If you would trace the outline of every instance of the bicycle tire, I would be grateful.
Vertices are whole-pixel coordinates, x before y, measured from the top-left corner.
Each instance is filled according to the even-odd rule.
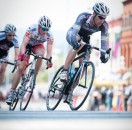
[[[18,98],[14,100],[13,104],[9,106],[9,110],[11,111],[15,110],[16,107],[19,99]]]
[[[59,104],[63,96],[63,90],[65,89],[61,90],[58,88],[59,84],[60,75],[59,75],[62,70],[63,70],[63,66],[61,66],[58,70],[53,78],[49,88],[48,93],[46,98],[46,102],[47,110],[55,110]],[[57,101],[53,104],[52,105],[52,100],[54,103],[55,99]],[[57,95],[58,96],[55,95],[56,93]],[[58,85],[57,83],[58,80]]]
[[[24,88],[25,94],[24,95],[20,100],[20,110],[26,110],[27,107],[29,103],[33,93],[34,88],[36,81],[36,71],[34,70],[33,69],[30,73],[29,79],[26,81],[28,81],[25,86],[23,86]],[[27,83],[29,83],[29,87],[27,84]]]
[[[71,110],[77,110],[83,105],[89,94],[93,84],[95,73],[95,68],[93,62],[90,61],[89,60],[85,66],[85,70],[86,70],[84,73],[83,77],[82,76],[81,72],[81,68],[79,68],[79,69],[75,76],[72,86],[70,93],[70,103],[69,103]],[[88,72],[90,68],[91,67],[91,72],[90,72],[91,74],[91,79],[88,81],[89,83],[87,84],[87,81],[86,81],[88,77],[89,79],[90,75],[89,73],[89,75],[86,74],[88,74],[87,70]],[[84,81],[79,81],[79,85],[77,86],[76,87],[76,83],[78,79],[81,75],[82,78],[80,80],[83,80],[83,78],[84,77]],[[87,90],[86,92],[83,97],[82,94],[83,96],[83,91],[84,93],[86,88]],[[76,93],[78,93],[79,91],[80,95]],[[73,99],[74,97],[75,94],[75,99]],[[81,99],[82,97],[82,101]],[[80,100],[77,100],[78,99]]]

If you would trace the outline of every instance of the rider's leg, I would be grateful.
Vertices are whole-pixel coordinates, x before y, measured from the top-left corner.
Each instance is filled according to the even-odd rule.
[[[40,55],[38,56],[43,56],[45,52],[44,46],[41,45],[34,48],[34,53]],[[36,65],[36,73],[37,75],[39,71],[42,64],[42,59],[38,59]]]
[[[5,74],[6,69],[7,65],[6,63],[2,63],[0,67],[0,84],[2,84],[4,80]]]
[[[64,66],[64,70],[61,74],[60,80],[61,78],[62,82],[63,80],[66,81],[67,79],[67,71],[70,65],[73,61],[76,56],[76,55],[78,52],[79,50],[80,52],[81,48],[85,45],[83,44],[82,43],[78,50],[74,50],[73,48],[71,49],[70,50],[68,53]]]
[[[12,89],[14,89],[14,91],[17,87],[20,81],[20,79],[26,68],[27,64],[28,63],[24,60],[22,61],[18,61],[18,69],[14,75],[13,78],[12,85]]]
[[[20,81],[20,79],[26,68],[27,64],[27,62],[23,60],[24,61],[18,61],[18,69],[14,75],[12,83],[12,86],[9,93],[8,97],[6,101],[7,104],[10,105],[12,104],[15,98],[16,93],[16,89]]]
[[[76,54],[79,53],[77,52],[81,50],[81,49],[84,45],[84,43],[80,43],[82,42],[78,43],[78,45],[74,44],[74,40],[72,40],[72,35],[69,35],[69,34],[73,33],[69,31],[70,32],[66,34],[68,34],[67,36],[67,40],[70,45],[72,45],[73,48],[69,50],[68,54],[66,58],[63,71],[60,76],[60,80],[65,82],[66,81],[68,76],[67,75],[67,71],[70,65],[73,61],[76,56]],[[81,41],[79,40],[81,39],[79,35],[77,35],[76,38],[77,41]]]

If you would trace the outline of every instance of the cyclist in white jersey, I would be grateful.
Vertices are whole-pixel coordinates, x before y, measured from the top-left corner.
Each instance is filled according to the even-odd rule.
[[[17,60],[18,55],[19,51],[18,37],[16,35],[16,27],[12,24],[7,24],[4,29],[4,31],[0,31],[0,59],[4,59],[8,60],[9,51],[13,46],[14,48],[15,55],[14,60]],[[2,65],[0,62],[0,84],[2,84],[4,80],[5,74],[6,69],[7,65],[6,63],[2,63]]]
[[[18,69],[16,73],[14,75],[11,89],[7,99],[6,102],[9,105],[11,105],[14,99],[16,92],[16,88],[20,80],[20,78],[25,70],[29,60],[30,56],[24,57],[24,54],[26,50],[26,48],[31,47],[33,48],[33,51],[34,53],[39,55],[42,56],[45,54],[45,50],[46,52],[47,50],[46,55],[47,53],[46,58],[48,58],[52,57],[52,51],[53,41],[54,41],[52,33],[49,31],[51,27],[52,24],[50,19],[46,16],[43,16],[39,19],[38,24],[33,25],[28,28],[23,39],[23,41],[20,49],[20,53],[18,57]],[[36,68],[36,73],[38,74],[40,68],[42,63],[42,59],[38,59],[37,61]],[[52,63],[47,62],[47,67],[50,68],[52,67]],[[47,42],[47,49],[45,49],[44,44],[42,44],[46,42]]]
[[[85,51],[86,47],[86,43],[89,44],[90,35],[91,35],[96,32],[101,31],[101,48],[105,50],[108,48],[107,45],[108,27],[108,25],[106,21],[105,20],[107,16],[109,13],[109,9],[104,3],[100,2],[96,3],[95,4],[93,7],[93,14],[87,13],[89,12],[82,13],[78,16],[73,26],[68,30],[66,38],[68,42],[72,47],[72,48],[68,53],[67,57],[65,61],[63,72],[61,73],[60,78],[62,82],[66,82],[68,75],[67,76],[67,71],[70,65],[73,61],[76,55],[83,51]],[[106,63],[109,59],[110,56],[108,54],[107,56],[103,53],[101,53],[101,57],[100,58],[103,63]],[[80,60],[79,63],[81,62]]]

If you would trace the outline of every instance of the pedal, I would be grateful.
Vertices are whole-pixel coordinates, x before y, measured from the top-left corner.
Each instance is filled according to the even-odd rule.
[[[62,92],[62,91],[64,88],[64,84],[58,84],[54,86],[54,89]]]

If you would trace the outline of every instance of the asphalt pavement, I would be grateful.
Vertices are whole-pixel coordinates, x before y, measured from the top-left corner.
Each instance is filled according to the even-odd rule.
[[[101,112],[81,111],[2,111],[1,109],[0,114],[0,130],[132,130],[132,113],[128,112]]]

